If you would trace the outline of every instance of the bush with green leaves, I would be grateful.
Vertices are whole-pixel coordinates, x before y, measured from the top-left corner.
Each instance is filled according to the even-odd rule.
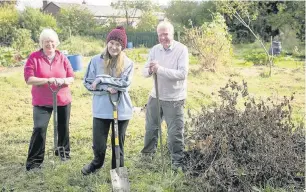
[[[14,32],[12,42],[12,46],[15,50],[24,52],[28,54],[33,51],[34,51],[37,46],[33,40],[31,38],[31,31],[27,29],[19,29]]]
[[[0,47],[0,66],[5,67],[14,67],[19,66],[23,64],[23,60],[28,56],[27,52],[19,51],[12,49],[14,48],[6,47]]]
[[[56,19],[59,27],[61,30],[60,35],[62,40],[63,39],[67,39],[71,36],[75,36],[79,35],[84,36],[89,35],[93,28],[96,28],[96,22],[94,18],[94,15],[86,8],[84,8],[80,6],[71,6],[73,7],[65,8],[61,9]]]
[[[141,17],[140,21],[137,26],[137,31],[141,31],[142,32],[147,31],[152,32],[150,31],[155,31],[156,29],[157,23],[158,25],[158,20],[157,16],[156,16],[151,12],[150,11],[143,13],[143,15]]]
[[[11,48],[4,47],[0,47],[0,66],[6,67],[10,65],[13,61],[13,49]]]
[[[231,35],[228,33],[226,24],[223,16],[217,13],[215,14],[212,22],[205,23],[200,27],[194,27],[190,29],[185,29],[184,36],[183,40],[190,49],[191,53],[199,56],[199,61],[200,67],[197,72],[205,70],[216,71],[221,67],[229,65],[231,61],[232,55]]]
[[[41,31],[45,28],[51,28],[56,31],[57,31],[57,26],[56,19],[51,15],[42,13],[40,10],[40,9],[28,7],[21,13],[20,12],[19,20],[19,24],[20,28],[22,28],[27,29],[31,31],[31,35],[32,39],[36,42],[38,42]]]
[[[268,97],[267,100],[256,101],[253,97],[248,95],[247,83],[239,84],[234,81],[229,81],[225,87],[220,88],[219,92],[220,102],[215,108],[208,109],[203,106],[202,111],[196,115],[192,115],[188,112],[190,121],[186,126],[186,143],[189,143],[190,148],[186,153],[185,161],[187,170],[186,174],[194,179],[190,179],[190,185],[196,186],[196,191],[259,191],[266,186],[285,189],[285,191],[300,191],[304,188],[305,166],[305,143],[304,122],[293,122],[291,118],[292,110],[291,102],[294,98],[294,94],[290,97],[284,97],[282,101],[274,101]]]
[[[18,19],[18,13],[14,5],[6,4],[0,6],[0,46],[6,46],[11,44],[12,36],[17,27]]]
[[[105,42],[100,39],[95,39],[97,38],[82,36],[84,37],[78,36],[72,36],[72,37],[61,43],[58,48],[61,50],[67,50],[69,54],[79,54],[83,56],[92,56],[102,52],[105,47]]]
[[[265,53],[252,53],[245,55],[245,57],[244,58],[246,62],[250,62],[254,64],[252,65],[267,65],[268,61],[267,56]]]

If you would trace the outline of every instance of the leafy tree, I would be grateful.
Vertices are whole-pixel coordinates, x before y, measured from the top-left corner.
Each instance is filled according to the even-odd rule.
[[[96,24],[94,17],[94,16],[87,8],[83,8],[80,6],[73,6],[69,8],[61,9],[61,10],[56,19],[61,30],[60,35],[65,39],[69,37],[71,35],[88,35],[91,30],[91,29],[95,28]]]
[[[166,17],[170,19],[172,22],[177,23],[182,27],[184,26],[188,27],[189,25],[189,20],[192,20],[195,25],[196,16],[195,18],[195,16],[192,12],[191,10],[195,10],[197,6],[197,2],[189,2],[180,0],[178,1],[171,1],[169,6],[166,10]],[[184,10],[184,14],[182,14],[182,10]]]
[[[189,28],[191,27],[189,21],[192,21],[193,27],[200,26],[205,22],[213,21],[212,20],[212,15],[216,10],[215,4],[214,3],[209,1],[204,2],[188,1],[179,0],[177,1],[171,1],[169,7],[165,9],[166,15],[166,17],[178,26],[178,30],[182,30],[183,26]]]
[[[158,19],[155,15],[154,16],[152,12],[144,12],[146,13],[142,14],[141,19],[137,26],[137,30],[142,31],[155,31],[156,27],[158,23]]]
[[[297,36],[301,41],[305,42],[305,2],[299,1],[285,1],[283,2],[277,2],[276,6],[278,11],[277,14],[270,15],[272,16],[268,18],[269,25],[270,23],[273,29],[279,29],[281,30],[288,25],[292,28],[291,29],[295,31]]]
[[[273,28],[271,24],[268,21],[268,20],[271,16],[276,15],[278,11],[277,6],[277,2],[270,2],[266,1],[268,2],[257,2],[257,7],[258,15],[256,19],[257,20],[252,21],[252,27],[255,32],[260,35],[263,40],[267,42],[268,41],[270,41],[271,36],[273,37],[279,34],[279,30],[277,28]]]
[[[224,15],[229,31],[232,35],[233,39],[233,43],[239,43],[254,42],[256,38],[253,35],[238,19],[233,19],[235,18],[234,16],[235,12],[239,13],[242,19],[246,20],[247,24],[252,28],[254,27],[254,21],[258,18],[259,10],[258,12],[257,2],[251,2],[227,1],[223,1],[221,2],[214,2],[217,8],[217,11]]]
[[[229,30],[233,36],[233,43],[248,42],[254,42],[256,38],[254,38],[253,34],[245,28],[243,24],[239,20],[233,19],[233,13],[223,5],[230,4],[241,16],[248,24],[253,30],[257,34],[265,41],[270,41],[270,36],[274,37],[278,35],[289,25],[292,30],[296,32],[297,38],[304,42],[305,36],[305,6],[304,2],[298,1],[254,1],[250,2],[242,1],[227,1],[217,2],[216,0],[217,9],[220,13],[224,14]]]
[[[16,29],[16,28],[18,21],[18,13],[14,5],[6,4],[2,4],[0,7],[0,45],[10,45],[12,40],[12,35]]]
[[[19,15],[19,24],[20,28],[22,28],[27,29],[31,31],[31,35],[32,39],[36,42],[38,42],[39,36],[43,28],[51,28],[55,30],[57,30],[57,26],[56,19],[51,15],[42,13],[39,9],[28,7]]]
[[[136,16],[137,12],[139,12],[139,11],[143,13],[150,11],[154,9],[156,9],[158,8],[154,5],[153,4],[151,0],[137,0],[133,1],[123,0],[119,0],[115,3],[113,3],[110,5],[116,9],[122,10],[124,11],[124,15],[126,19],[126,26],[128,26],[133,23],[134,19]]]

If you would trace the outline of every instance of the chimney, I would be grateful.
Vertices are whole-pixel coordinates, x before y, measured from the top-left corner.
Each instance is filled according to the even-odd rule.
[[[45,8],[48,4],[49,2],[45,0],[43,0],[43,5],[42,9],[46,9]]]

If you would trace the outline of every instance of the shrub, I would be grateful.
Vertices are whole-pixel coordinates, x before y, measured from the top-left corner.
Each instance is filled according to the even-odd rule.
[[[148,11],[149,12],[145,12],[141,17],[141,19],[137,26],[137,31],[141,31],[142,32],[147,31],[152,32],[150,31],[155,31],[156,27],[158,23],[158,19],[155,15],[154,16],[152,12]]]
[[[31,31],[26,29],[19,29],[15,31],[13,35],[12,46],[15,50],[20,51],[26,52],[28,54],[33,51],[34,51],[36,46],[35,45],[34,41],[31,38]]]
[[[7,4],[3,4],[5,5],[0,6],[0,46],[6,46],[11,44],[12,36],[12,35],[16,29],[16,28],[18,21],[18,13],[14,5]]]
[[[95,21],[94,16],[87,8],[83,8],[80,6],[72,6],[72,7],[61,9],[60,13],[57,15],[57,19],[58,25],[62,30],[61,29],[60,35],[62,39],[68,39],[71,35],[74,36],[80,35],[84,36],[89,35],[90,32],[96,25]]]
[[[244,59],[245,59],[246,62],[251,62],[255,65],[267,65],[268,61],[267,56],[265,53],[250,53],[252,54],[247,54]]]
[[[196,116],[190,116],[190,123],[186,125],[187,139],[187,143],[193,143],[186,155],[185,162],[187,166],[187,174],[190,176],[198,176],[191,181],[193,186],[197,186],[197,191],[252,191],[256,188],[268,185],[275,188],[280,188],[293,187],[295,192],[303,187],[305,172],[304,168],[305,164],[305,149],[304,134],[303,130],[304,124],[300,123],[297,127],[291,120],[291,116],[292,108],[290,104],[294,96],[289,98],[285,97],[282,102],[275,102],[268,98],[266,101],[256,101],[248,95],[247,82],[240,86],[237,82],[229,81],[226,86],[219,90],[219,95],[221,102],[218,106],[210,110],[203,108],[202,112]],[[238,106],[241,100],[244,104],[241,110]]]
[[[38,42],[41,31],[45,28],[51,28],[55,30],[57,30],[57,26],[55,18],[51,15],[45,14],[43,13],[38,9],[27,7],[20,15],[19,20],[19,24],[21,28],[27,29],[31,31],[31,35],[32,39],[36,42]]]
[[[231,37],[227,31],[227,27],[224,18],[219,14],[215,14],[213,21],[208,23],[204,23],[201,27],[194,27],[190,29],[185,29],[185,35],[183,39],[186,45],[191,48],[191,52],[195,55],[199,55],[199,62],[201,66],[198,70],[199,71],[205,70],[216,71],[217,69],[227,65],[230,63],[232,54]]]
[[[22,60],[26,58],[27,57],[27,53],[14,50],[13,48],[5,47],[0,47],[0,66],[6,67],[10,67],[19,66],[23,64]]]
[[[62,50],[66,50],[70,53],[68,54],[80,54],[84,56],[92,56],[102,52],[104,48],[104,44],[105,44],[102,40],[91,37],[72,36],[72,37],[63,42],[59,45],[59,48]]]

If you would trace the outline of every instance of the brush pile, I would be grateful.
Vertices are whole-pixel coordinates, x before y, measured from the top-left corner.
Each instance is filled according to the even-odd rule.
[[[194,177],[190,181],[193,186],[196,186],[196,191],[258,191],[262,188],[270,187],[275,188],[282,188],[288,190],[298,191],[303,189],[305,172],[305,143],[304,124],[295,125],[291,120],[292,107],[289,103],[293,100],[293,96],[289,98],[285,97],[276,103],[269,98],[265,101],[257,102],[249,96],[246,82],[243,82],[240,86],[237,82],[229,81],[226,86],[220,89],[218,93],[221,100],[221,104],[212,110],[203,108],[201,113],[193,117],[189,114],[190,121],[186,126],[186,142],[189,149],[185,155],[186,173],[188,177]]]

